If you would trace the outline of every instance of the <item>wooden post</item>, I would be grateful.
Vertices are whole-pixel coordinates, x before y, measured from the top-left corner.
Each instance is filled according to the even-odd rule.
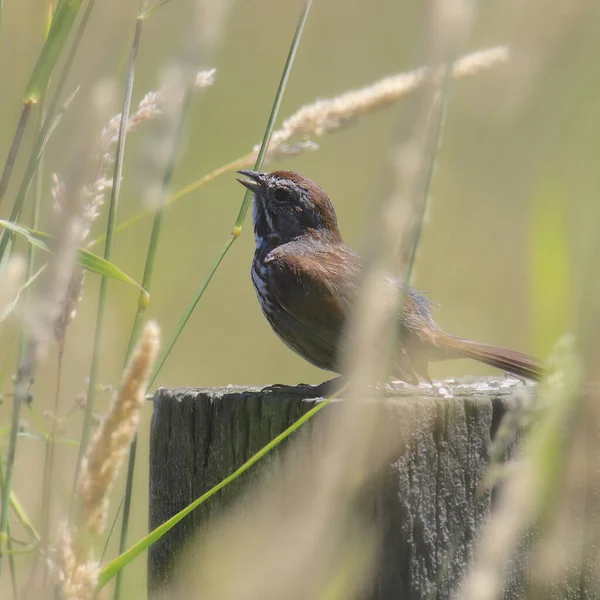
[[[535,387],[508,379],[486,378],[445,382],[445,394],[424,386],[398,391],[385,401],[390,417],[401,426],[403,414],[411,416],[418,424],[410,441],[390,467],[382,485],[376,492],[374,517],[384,533],[382,553],[371,600],[419,599],[429,597],[449,599],[471,563],[480,528],[490,512],[492,493],[477,494],[478,486],[488,466],[491,441],[500,421],[518,392],[532,393]],[[243,388],[160,389],[156,392],[150,442],[150,529],[155,528],[227,476],[314,405],[310,386],[278,387],[263,390]],[[186,518],[150,549],[148,560],[148,589],[152,592],[164,590],[176,573],[177,553],[194,534],[204,530],[215,514],[241,493],[249,478],[255,477],[261,468],[259,464],[246,475],[226,488]],[[520,599],[525,597],[523,571],[519,566],[507,585],[505,598]],[[568,598],[585,598],[586,581],[580,577],[564,590]],[[337,410],[333,403],[325,410]]]

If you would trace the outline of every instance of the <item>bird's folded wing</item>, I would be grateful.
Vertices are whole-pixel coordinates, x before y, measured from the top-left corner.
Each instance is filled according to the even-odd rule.
[[[337,351],[340,336],[357,293],[359,283],[360,271],[338,251],[324,251],[309,256],[274,252],[268,258],[265,265],[271,272],[269,278],[271,291],[282,308],[307,335],[318,336],[327,348]]]

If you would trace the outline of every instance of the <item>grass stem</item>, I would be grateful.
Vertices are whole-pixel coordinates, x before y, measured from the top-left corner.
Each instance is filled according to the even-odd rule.
[[[31,112],[32,106],[31,102],[26,101],[23,106],[20,118],[15,133],[0,180],[0,206],[5,195],[9,181],[23,137],[29,117]]]
[[[110,261],[112,257],[114,234],[122,176],[124,153],[133,89],[136,60],[142,28],[142,19],[136,18],[134,37],[131,48],[130,61],[118,135],[108,217],[106,239],[104,251],[104,259]],[[96,324],[91,366],[81,439],[75,473],[75,486],[78,480],[82,461],[89,443],[98,375],[98,370],[108,286],[108,278],[103,276],[101,280],[96,319]]]

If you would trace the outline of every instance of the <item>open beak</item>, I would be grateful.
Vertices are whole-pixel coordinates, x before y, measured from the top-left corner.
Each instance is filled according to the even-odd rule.
[[[264,174],[255,171],[249,170],[239,170],[237,172],[249,178],[251,181],[236,178],[238,182],[245,186],[247,188],[254,193],[256,193],[263,187],[264,181]]]

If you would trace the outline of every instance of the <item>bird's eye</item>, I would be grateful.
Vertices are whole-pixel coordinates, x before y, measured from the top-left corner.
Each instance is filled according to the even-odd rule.
[[[276,202],[285,203],[290,201],[290,192],[284,188],[278,188],[274,190],[274,198]]]

